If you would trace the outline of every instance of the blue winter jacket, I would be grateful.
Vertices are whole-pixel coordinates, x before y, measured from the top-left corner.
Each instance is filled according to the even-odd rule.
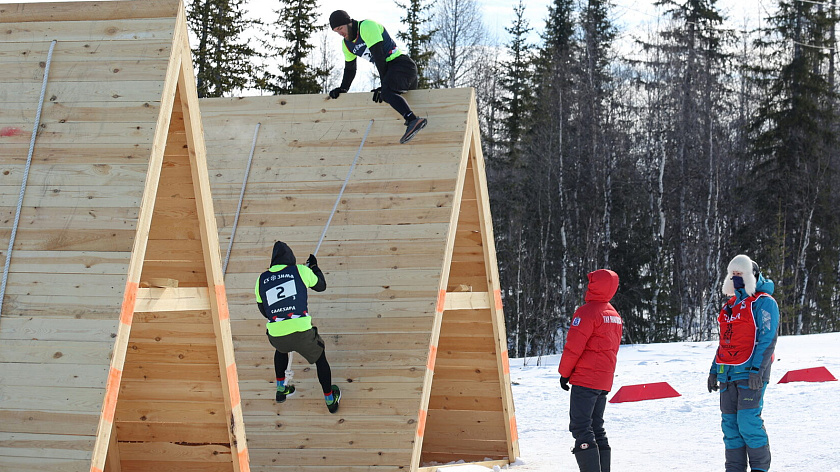
[[[751,372],[756,372],[760,374],[765,382],[769,382],[772,359],[778,335],[778,329],[780,316],[777,302],[771,297],[761,297],[753,304],[753,314],[757,328],[755,348],[751,357],[746,363],[739,365],[719,365],[713,360],[710,373],[717,373],[719,383],[730,382],[748,378]],[[764,278],[763,274],[759,274],[756,286],[756,292],[763,292],[772,296],[775,286],[772,280]],[[735,290],[738,303],[749,296],[743,288]]]

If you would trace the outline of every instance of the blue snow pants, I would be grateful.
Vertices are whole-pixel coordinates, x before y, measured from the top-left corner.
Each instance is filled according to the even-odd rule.
[[[770,466],[771,458],[769,447],[769,441],[761,415],[766,384],[759,390],[753,390],[749,389],[747,380],[739,380],[722,384],[720,391],[720,405],[722,416],[722,429],[724,436],[724,443],[726,450],[726,472],[746,472],[747,461],[753,471],[768,471]]]

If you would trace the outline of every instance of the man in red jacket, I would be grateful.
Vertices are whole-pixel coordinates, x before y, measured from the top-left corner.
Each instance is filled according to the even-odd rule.
[[[610,472],[611,450],[602,424],[607,394],[612,387],[618,351],[622,336],[623,324],[621,317],[609,302],[616,293],[619,282],[618,274],[610,270],[600,269],[588,274],[589,281],[584,304],[577,309],[572,320],[559,366],[561,388],[567,391],[572,384],[570,399],[570,431],[575,439],[574,453],[581,472]]]

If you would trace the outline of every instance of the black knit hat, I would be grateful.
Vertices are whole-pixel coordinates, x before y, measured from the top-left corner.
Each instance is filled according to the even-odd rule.
[[[329,20],[331,29],[334,29],[340,26],[348,24],[352,22],[351,18],[347,12],[343,10],[336,10],[330,15]]]

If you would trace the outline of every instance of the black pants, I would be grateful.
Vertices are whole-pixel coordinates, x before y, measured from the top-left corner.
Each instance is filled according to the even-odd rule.
[[[331,369],[325,356],[325,352],[322,353],[315,363],[317,371],[318,380],[322,387],[322,391],[324,394],[328,394],[332,392]],[[278,379],[285,378],[285,371],[288,365],[289,359],[288,354],[275,351],[274,361],[276,376]]]
[[[608,442],[605,430],[603,427],[604,423],[603,415],[605,410],[607,391],[599,390],[573,385],[571,389],[570,402],[570,424],[569,429],[575,439],[575,448],[579,449],[582,443],[596,444],[601,448],[608,447]]]
[[[418,73],[416,65],[412,59],[404,54],[388,62],[388,67],[385,76],[381,78],[382,88],[382,100],[390,105],[403,117],[411,113],[411,109],[405,100],[400,94],[410,90],[414,90],[418,88]]]

